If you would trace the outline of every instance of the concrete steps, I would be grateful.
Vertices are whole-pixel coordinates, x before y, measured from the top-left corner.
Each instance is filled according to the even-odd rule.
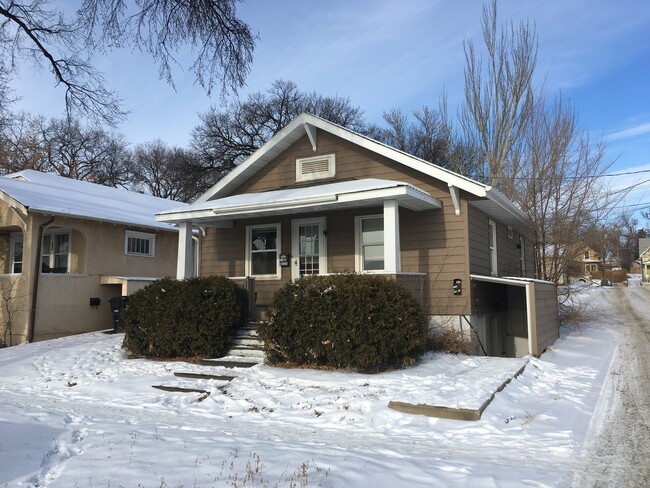
[[[232,341],[231,348],[228,353],[229,356],[249,357],[258,358],[264,358],[263,346],[263,342],[259,340],[256,327],[257,322],[251,320],[238,329]]]

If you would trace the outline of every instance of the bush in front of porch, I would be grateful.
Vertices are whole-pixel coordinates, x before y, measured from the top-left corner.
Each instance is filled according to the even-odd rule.
[[[341,274],[326,276],[309,276],[285,285],[275,294],[267,313],[267,320],[258,327],[258,334],[265,343],[266,360],[272,364],[290,363],[295,365],[319,367],[350,368],[365,371],[377,371],[410,363],[424,352],[428,341],[427,324],[421,307],[409,293],[392,279],[377,275]]]
[[[212,276],[178,280],[164,277],[130,296],[123,324],[125,335],[123,347],[134,355],[155,358],[219,357],[227,353],[233,331],[245,318],[246,300],[245,291],[226,278],[219,276]]]

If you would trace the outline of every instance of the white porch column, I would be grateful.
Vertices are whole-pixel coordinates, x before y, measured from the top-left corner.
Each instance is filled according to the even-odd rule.
[[[194,268],[193,263],[193,251],[192,230],[192,226],[191,222],[181,222],[179,225],[178,248],[177,263],[177,278],[179,280],[192,277]]]
[[[383,205],[384,235],[384,272],[395,273],[400,271],[400,249],[399,226],[399,208],[397,200],[386,200]]]

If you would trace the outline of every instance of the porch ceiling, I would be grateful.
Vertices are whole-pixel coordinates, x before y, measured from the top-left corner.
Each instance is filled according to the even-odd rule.
[[[357,207],[380,206],[387,200],[396,200],[401,207],[416,211],[442,208],[442,203],[424,191],[410,184],[396,181],[376,179],[364,179],[299,188],[294,188],[258,193],[250,193],[231,196],[219,199],[196,203],[186,208],[159,214],[157,220],[169,222],[190,222],[203,223],[255,217],[305,213],[308,212],[347,209]]]

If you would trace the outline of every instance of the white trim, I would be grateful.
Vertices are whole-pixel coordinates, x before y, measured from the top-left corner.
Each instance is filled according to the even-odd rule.
[[[448,187],[450,191],[451,198],[454,206],[455,216],[461,216],[461,209],[460,192],[459,188],[449,183]]]
[[[313,152],[317,152],[317,128],[305,122],[303,126],[311,143]]]
[[[140,232],[137,231],[125,230],[124,247],[124,254],[128,256],[140,257],[155,258],[155,240],[156,234]],[[128,247],[129,238],[139,239],[149,241],[149,253],[129,252]]]
[[[385,221],[384,224],[384,239],[383,243],[384,249],[384,267],[380,270],[364,270],[364,259],[362,247],[362,221],[368,219],[380,219],[384,220],[384,214],[371,214],[369,215],[361,215],[355,216],[355,272],[359,273],[376,274],[390,274],[394,272],[384,270],[386,267],[386,238]]]
[[[290,263],[292,280],[300,278],[299,271],[299,265],[298,261],[299,257],[299,226],[307,224],[317,224],[319,228],[319,275],[327,274],[327,238],[326,234],[327,228],[327,221],[326,217],[317,217],[319,218],[301,219],[296,219],[291,221],[291,258]]]
[[[330,154],[326,155],[316,156],[305,158],[300,158],[296,159],[296,182],[303,182],[316,180],[320,179],[331,178],[335,176],[335,154]],[[306,173],[303,170],[306,164],[317,162],[321,162],[322,161],[327,161],[327,170],[323,171],[310,172]]]
[[[281,269],[279,261],[279,256],[281,252],[281,223],[270,223],[266,224],[247,225],[246,227],[245,272],[246,276],[253,276],[257,279],[262,280],[270,280],[281,279]],[[263,228],[275,228],[276,232],[276,274],[264,275],[254,275],[252,272],[251,258],[252,252],[252,240],[251,238],[253,229],[260,229]]]
[[[192,226],[191,222],[183,222],[179,224],[178,244],[177,255],[177,263],[176,278],[180,280],[192,277],[192,256],[192,241]]]
[[[489,256],[490,272],[492,276],[498,276],[498,259],[497,240],[498,234],[497,229],[497,225],[495,221],[489,218],[488,225],[488,236]],[[493,243],[490,247],[490,240]]]
[[[520,252],[521,270],[522,277],[525,277],[527,272],[526,265],[525,243],[525,239],[524,236],[520,235],[519,238],[519,243],[520,247],[519,252]]]
[[[397,200],[385,200],[383,207],[384,237],[384,271],[390,273],[397,273],[400,269],[400,263],[399,206]]]

